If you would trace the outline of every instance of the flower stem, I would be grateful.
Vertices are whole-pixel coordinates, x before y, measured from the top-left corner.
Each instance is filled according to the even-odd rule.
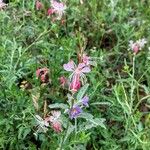
[[[133,56],[132,65],[132,76],[131,89],[131,101],[130,106],[132,110],[134,98],[133,97],[135,86],[134,88],[134,83],[135,69],[135,55]]]

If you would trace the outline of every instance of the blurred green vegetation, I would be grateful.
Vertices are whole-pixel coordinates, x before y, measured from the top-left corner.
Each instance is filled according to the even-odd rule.
[[[150,144],[150,101],[149,97],[150,93],[150,58],[150,53],[148,49],[150,38],[149,34],[150,30],[150,18],[149,20],[150,11],[149,7],[150,1],[144,0],[100,0],[92,0],[88,1],[84,0],[82,5],[79,0],[74,0],[66,1],[67,9],[64,18],[66,23],[62,24],[61,21],[52,22],[51,18],[47,16],[47,10],[49,4],[46,0],[42,0],[46,7],[46,10],[36,11],[34,1],[16,0],[10,2],[4,10],[0,10],[0,80],[0,149],[21,150],[27,149],[32,150],[38,149],[45,150],[57,150],[59,143],[59,137],[66,133],[56,134],[51,130],[46,134],[40,134],[37,139],[33,134],[36,130],[34,126],[35,122],[33,115],[35,112],[31,96],[32,90],[21,90],[20,85],[23,80],[27,81],[32,85],[32,89],[41,88],[35,74],[37,68],[46,67],[50,69],[51,86],[48,89],[42,88],[40,95],[46,94],[50,103],[61,102],[65,102],[65,92],[61,89],[58,78],[65,74],[62,65],[72,59],[76,58],[80,47],[85,46],[85,52],[96,60],[98,64],[88,76],[90,84],[89,92],[90,94],[90,106],[86,111],[97,117],[101,117],[106,119],[106,130],[99,127],[90,129],[85,132],[79,133],[77,140],[71,135],[62,149],[68,150],[72,149],[110,150],[149,150]],[[133,55],[131,51],[128,51],[128,46],[129,40],[137,40],[144,37],[147,39],[148,43],[146,48],[137,55],[135,59],[135,76],[130,76],[132,73],[132,59]],[[41,96],[40,101],[44,101]]]

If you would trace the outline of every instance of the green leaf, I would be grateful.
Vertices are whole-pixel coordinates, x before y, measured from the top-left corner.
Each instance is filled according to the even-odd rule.
[[[31,132],[31,129],[30,128],[26,128],[23,133],[23,139],[25,139],[27,135]]]
[[[68,109],[68,105],[61,103],[54,103],[56,104],[51,104],[50,103],[49,108],[54,109],[55,108]]]
[[[82,118],[87,119],[85,120],[93,119],[94,116],[92,114],[83,112],[78,116],[78,118]]]
[[[64,141],[65,142],[71,133],[74,131],[75,128],[71,123],[68,128],[67,132],[65,136]]]
[[[101,127],[106,129],[105,124],[104,126],[105,119],[103,118],[94,118],[94,116],[88,113],[83,113],[77,118],[82,118],[86,119],[88,123],[85,125],[85,128],[86,130],[91,128],[94,127],[101,126]]]
[[[95,102],[90,104],[91,105],[109,105],[110,107],[111,103],[107,102]]]
[[[25,139],[27,135],[32,131],[30,130],[32,129],[28,128],[21,126],[19,129],[18,139]]]
[[[89,86],[89,84],[85,84],[80,90],[77,95],[77,100],[80,101],[84,95]]]

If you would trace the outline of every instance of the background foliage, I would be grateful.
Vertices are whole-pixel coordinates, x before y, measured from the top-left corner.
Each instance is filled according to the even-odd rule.
[[[85,1],[81,5],[79,0],[74,0],[66,1],[67,8],[65,16],[65,23],[57,22],[53,22],[47,16],[46,10],[40,11],[35,10],[35,1],[13,0],[9,4],[5,9],[0,11],[0,81],[0,149],[10,149],[14,150],[29,149],[33,150],[36,149],[58,149],[59,141],[60,136],[68,136],[63,149],[71,149],[116,150],[124,149],[131,150],[148,150],[150,146],[150,117],[149,113],[150,109],[150,75],[150,53],[148,49],[148,43],[146,48],[137,55],[135,61],[135,77],[129,76],[132,72],[132,52],[128,51],[128,44],[129,40],[135,40],[145,37],[149,43],[150,19],[149,21],[150,11],[149,7],[150,2],[146,0],[129,0],[125,1],[121,0],[95,0]],[[90,107],[86,109],[90,113],[99,118],[105,118],[105,129],[101,127],[93,128],[79,133],[77,138],[68,133],[55,134],[51,129],[47,134],[41,134],[37,137],[33,134],[35,131],[35,119],[33,115],[35,111],[32,100],[32,94],[40,88],[40,84],[36,78],[35,71],[40,67],[46,67],[50,69],[51,84],[49,88],[40,89],[41,95],[44,93],[50,104],[57,102],[66,102],[65,92],[61,89],[58,78],[64,74],[62,65],[70,60],[70,58],[76,58],[78,49],[83,43],[82,37],[86,38],[85,52],[97,60],[97,65],[89,75],[89,79],[90,85],[88,91],[90,94]],[[23,91],[20,87],[21,82],[25,80],[33,87]],[[49,6],[48,1],[43,0],[48,9]],[[43,101],[42,97],[39,101]]]

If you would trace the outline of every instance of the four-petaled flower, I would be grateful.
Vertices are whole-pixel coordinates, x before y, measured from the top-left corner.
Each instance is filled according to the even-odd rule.
[[[69,111],[69,115],[71,119],[74,119],[78,117],[82,112],[82,110],[78,105],[74,105]]]
[[[66,64],[63,65],[63,68],[67,71],[72,72],[71,77],[70,75],[71,81],[71,82],[76,78],[80,78],[81,76],[81,80],[83,83],[86,79],[85,73],[89,73],[91,71],[90,67],[83,63],[79,63],[77,67],[76,65],[72,60]]]

